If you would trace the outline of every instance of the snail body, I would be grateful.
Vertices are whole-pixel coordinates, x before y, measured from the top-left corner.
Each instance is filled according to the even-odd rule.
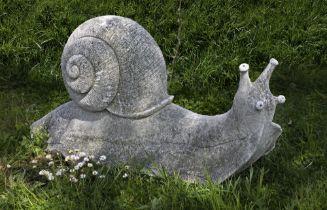
[[[268,83],[272,72],[278,63],[275,59],[272,59],[260,77],[253,83],[249,80],[248,73],[249,68],[247,64],[240,64],[240,84],[231,109],[226,113],[214,116],[199,115],[172,103],[173,97],[168,95],[166,67],[162,52],[153,38],[144,28],[134,21],[127,18],[115,16],[102,16],[87,21],[79,26],[68,39],[64,49],[61,61],[63,80],[69,94],[73,101],[63,104],[33,124],[32,129],[33,134],[43,127],[49,134],[48,149],[59,151],[66,155],[69,149],[79,149],[91,154],[108,156],[108,164],[112,164],[134,160],[144,162],[147,167],[155,165],[162,165],[170,171],[179,171],[181,176],[186,179],[198,179],[203,180],[207,172],[214,180],[222,181],[239,170],[247,167],[263,155],[271,151],[281,131],[280,126],[272,122],[276,104],[286,101],[283,96],[276,97],[271,94]]]

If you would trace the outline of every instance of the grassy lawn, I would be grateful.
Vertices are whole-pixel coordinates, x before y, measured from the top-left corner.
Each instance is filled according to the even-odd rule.
[[[268,0],[244,1],[240,0],[166,1],[157,0],[141,1],[116,0],[108,1],[2,0],[0,6],[0,209],[304,209],[327,209],[327,1],[292,0],[282,1]],[[177,174],[168,175],[163,169],[160,176],[150,176],[138,166],[127,166],[121,165],[108,168],[93,164],[106,177],[91,176],[76,183],[71,182],[68,176],[57,177],[50,182],[38,173],[42,169],[52,169],[63,162],[60,156],[53,157],[54,166],[48,166],[49,161],[45,157],[46,137],[38,136],[32,139],[29,134],[29,125],[61,104],[70,100],[60,75],[60,57],[67,38],[78,25],[90,18],[109,14],[130,17],[145,27],[160,45],[166,60],[169,79],[169,93],[175,96],[174,102],[193,111],[204,114],[216,114],[225,112],[229,109],[238,84],[238,64],[245,62],[250,64],[250,75],[253,80],[259,75],[272,56],[281,62],[272,76],[271,89],[274,95],[285,94],[286,104],[278,106],[274,121],[282,126],[283,132],[273,152],[262,158],[250,168],[220,184],[216,184],[209,179],[203,184],[188,183],[180,179]],[[38,160],[38,164],[32,164],[31,160]]]

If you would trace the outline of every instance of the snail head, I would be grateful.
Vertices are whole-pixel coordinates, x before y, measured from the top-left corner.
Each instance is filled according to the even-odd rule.
[[[261,133],[260,139],[266,139],[265,141],[273,142],[273,146],[275,141],[282,131],[280,126],[272,121],[277,104],[281,104],[285,102],[285,98],[283,95],[275,96],[271,93],[269,86],[269,82],[273,71],[278,64],[276,59],[272,58],[267,66],[255,82],[251,82],[249,75],[249,64],[244,63],[239,66],[240,74],[240,78],[239,87],[235,96],[232,109],[233,117],[238,119],[239,125],[239,129],[247,133]],[[266,148],[270,150],[273,148]]]

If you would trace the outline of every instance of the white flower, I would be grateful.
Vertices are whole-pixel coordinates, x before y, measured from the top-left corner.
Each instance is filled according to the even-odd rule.
[[[75,169],[70,169],[69,171],[70,173],[74,173],[75,171]]]
[[[88,156],[87,158],[86,156],[84,159],[84,162],[88,162],[89,160]]]
[[[54,163],[55,162],[51,161],[47,164],[50,166],[54,165]]]
[[[47,177],[48,180],[50,181],[54,180],[54,177],[52,173],[49,173]]]
[[[62,170],[58,170],[55,175],[58,176],[62,176],[63,175],[63,171]]]
[[[92,163],[88,163],[87,166],[91,168],[92,166],[93,168],[93,164]]]
[[[126,164],[125,169],[129,170],[127,169],[130,169],[130,167],[131,166],[127,165]]]
[[[52,160],[52,155],[51,154],[47,154],[45,157],[47,158],[45,159]]]
[[[76,170],[78,170],[83,167],[85,163],[84,162],[80,162],[73,168]]]
[[[33,165],[32,168],[37,168],[37,166],[35,165]]]
[[[122,177],[125,178],[129,177],[128,176],[127,172],[126,174],[125,172]]]
[[[64,172],[66,172],[68,170],[62,167],[64,166],[57,167],[59,168],[59,171]]]
[[[93,175],[95,176],[99,174],[98,173],[97,171],[93,171],[92,174]]]
[[[74,159],[73,160],[74,155],[69,155],[68,158],[69,161],[73,161]]]
[[[71,154],[75,151],[72,150],[69,150],[68,153]]]
[[[86,177],[86,174],[80,174],[80,178],[83,179],[87,178]]]
[[[33,164],[37,164],[39,162],[35,159],[34,159],[30,162]]]
[[[99,165],[100,163],[100,161],[97,161],[96,164]]]
[[[46,170],[41,170],[39,173],[39,175],[43,175],[47,176],[50,172]]]
[[[78,180],[75,176],[71,175],[70,176],[69,180],[74,183],[78,182]]]
[[[103,179],[104,177],[105,179],[105,175],[100,175],[99,178]]]
[[[11,168],[11,165],[9,164],[6,165],[7,168]]]
[[[72,160],[76,161],[80,159],[81,158],[77,155],[71,155],[71,160]]]
[[[80,157],[84,157],[87,156],[85,152],[80,152],[79,155]]]
[[[95,156],[94,155],[90,155],[89,158],[89,159],[93,160],[91,159],[95,159]]]
[[[55,180],[54,179],[54,177],[52,173],[46,170],[41,170],[39,173],[39,175],[43,175],[46,176],[49,181]]]
[[[80,159],[81,158],[77,155],[73,155],[75,154],[66,156],[65,160],[66,162],[69,161],[76,161]]]
[[[99,158],[100,161],[105,161],[107,157],[105,155],[101,155]]]
[[[60,176],[63,175],[63,174],[66,170],[64,168],[60,168],[58,171],[57,169],[56,176]]]

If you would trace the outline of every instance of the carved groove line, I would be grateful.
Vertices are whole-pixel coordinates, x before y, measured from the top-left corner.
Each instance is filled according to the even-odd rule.
[[[66,86],[71,97],[75,101],[83,108],[93,111],[99,111],[104,110],[116,95],[119,83],[119,65],[116,53],[110,45],[105,41],[103,39],[91,36],[85,36],[78,39],[73,43],[67,46],[66,54],[64,56],[67,61],[63,66],[63,74]]]

